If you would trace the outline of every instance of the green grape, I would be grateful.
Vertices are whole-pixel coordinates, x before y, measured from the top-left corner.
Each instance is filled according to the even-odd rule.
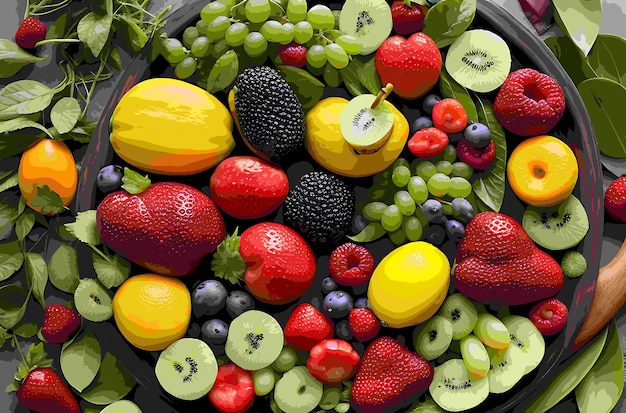
[[[205,36],[206,34],[206,30],[208,26],[209,23],[203,20],[199,20],[196,24],[195,26],[200,36]]]
[[[472,168],[468,165],[466,163],[462,162],[458,161],[460,162],[454,162],[452,165],[452,176],[462,177],[466,179],[470,179],[474,173],[473,168]]]
[[[352,55],[356,55],[360,53],[361,49],[361,45],[359,41],[353,36],[349,35],[341,35],[334,41],[344,49],[347,54]]]
[[[449,162],[445,160],[440,160],[442,161],[439,161],[435,164],[437,171],[446,175],[450,175],[452,171],[452,164]]]
[[[198,38],[191,44],[191,52],[194,56],[199,58],[207,56],[209,53],[210,47],[211,45],[208,39],[204,36]]]
[[[402,157],[398,157],[389,168],[391,171],[396,167],[402,165],[410,168],[410,166],[409,161]]]
[[[437,173],[437,169],[433,163],[429,161],[421,161],[416,165],[415,170],[416,174],[426,181],[428,181],[433,175]]]
[[[331,65],[337,69],[341,69],[346,67],[349,62],[349,58],[347,54],[342,47],[335,43],[332,43],[325,46],[325,50],[328,61]]]
[[[223,38],[227,29],[231,26],[231,22],[229,18],[224,16],[218,16],[207,26],[206,33],[206,37],[211,41],[216,41]]]
[[[388,205],[381,202],[376,201],[366,204],[363,209],[362,213],[365,218],[370,221],[378,221],[381,219],[384,212]]]
[[[275,384],[276,378],[275,372],[273,371],[271,367],[266,367],[259,370],[253,371],[253,383],[255,394],[258,396],[263,396],[269,393],[273,390]]]
[[[413,199],[407,191],[397,191],[394,195],[394,202],[398,207],[401,213],[406,216],[409,216],[414,214],[416,207],[415,201]]]
[[[234,47],[241,46],[244,42],[246,37],[249,33],[249,30],[246,24],[239,22],[233,24],[226,30],[225,34],[225,38],[226,42],[229,46]]]
[[[428,198],[429,194],[428,189],[426,182],[421,177],[417,176],[412,176],[409,180],[407,186],[408,192],[416,204],[421,204],[425,202]]]
[[[194,26],[190,26],[185,29],[183,33],[183,44],[186,48],[190,49],[194,41],[199,37],[199,33],[198,29]]]
[[[453,213],[453,209],[451,204],[449,203],[442,202],[442,210],[444,215],[451,216]]]
[[[294,40],[299,44],[304,44],[308,42],[312,38],[313,34],[313,29],[309,22],[303,21],[299,21],[301,22],[296,23],[294,27]]]
[[[321,399],[319,403],[319,407],[323,410],[329,411],[334,409],[338,405],[341,400],[342,394],[340,386],[336,387],[325,387]]]
[[[323,78],[326,84],[331,87],[338,87],[341,85],[342,81],[341,73],[336,69],[328,63],[324,66]]]
[[[427,182],[427,186],[429,191],[432,195],[436,197],[440,197],[446,195],[450,185],[451,178],[443,173],[435,173]]]
[[[266,21],[270,17],[271,11],[269,0],[247,0],[245,7],[245,15],[247,19],[251,22],[256,23],[260,23]]]
[[[408,241],[416,241],[420,240],[423,234],[423,228],[421,223],[419,219],[415,216],[408,216],[403,219],[402,229],[406,235]]]
[[[221,16],[228,16],[229,8],[221,2],[211,2],[202,9],[200,13],[200,18],[208,24],[212,22],[216,17]]]
[[[294,25],[290,23],[286,23],[282,25],[281,38],[282,39],[278,42],[281,43],[279,44],[286,45],[290,43],[294,40]]]
[[[457,153],[455,146],[451,144],[448,144],[442,153],[442,159],[451,163],[455,162],[456,161]]]
[[[305,20],[307,13],[308,8],[306,0],[288,0],[286,14],[289,21],[294,24]]]
[[[268,46],[268,42],[262,34],[258,32],[252,32],[247,35],[244,44],[244,50],[248,56],[252,57],[256,57],[262,55],[266,51]]]
[[[393,232],[400,228],[402,221],[403,216],[399,209],[397,205],[393,204],[387,207],[383,213],[381,219],[381,223],[384,229],[389,232]]]
[[[236,3],[236,0],[215,0],[225,5],[230,12],[230,10]]]
[[[176,64],[180,62],[186,58],[187,54],[183,45],[179,39],[173,38],[168,38],[163,41],[163,45],[162,47],[163,53],[162,53],[166,60],[171,64]]]
[[[187,57],[176,65],[174,70],[175,72],[175,76],[179,79],[185,79],[191,76],[195,73],[197,66],[197,62],[196,58],[192,57]]]
[[[472,186],[470,182],[466,179],[462,177],[452,177],[450,180],[450,186],[447,192],[448,195],[454,198],[466,198],[471,194],[472,190]]]
[[[335,18],[330,8],[326,6],[318,4],[309,9],[306,16],[306,20],[311,24],[314,30],[333,30],[335,23]]]
[[[295,351],[289,347],[284,346],[279,355],[275,361],[271,365],[273,369],[279,372],[285,372],[289,370],[295,366],[297,361],[297,355]]]
[[[222,39],[214,43],[210,49],[210,54],[216,59],[223,55],[230,48],[225,40],[226,39]]]
[[[316,44],[310,47],[307,52],[306,58],[308,64],[314,68],[321,68],[325,66],[327,59],[324,47]]]
[[[396,230],[388,233],[388,236],[390,240],[395,247],[400,246],[406,243],[407,239],[407,237],[405,233],[402,229],[403,228],[400,228]]]
[[[260,29],[260,33],[265,37],[268,42],[277,43],[282,39],[283,31],[282,24],[277,21],[273,20],[269,20],[262,25]]]
[[[422,209],[423,208],[416,208],[415,214],[414,215],[420,222],[424,231],[428,229],[430,223],[428,219],[425,215]]]
[[[392,176],[392,180],[395,185],[400,188],[405,187],[408,183],[410,179],[411,175],[409,168],[403,165],[399,165],[401,166],[397,166],[393,169]]]

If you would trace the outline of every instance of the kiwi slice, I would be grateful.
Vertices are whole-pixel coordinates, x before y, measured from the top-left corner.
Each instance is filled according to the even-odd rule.
[[[525,373],[526,364],[524,361],[524,355],[521,349],[516,346],[510,346],[505,350],[498,350],[487,347],[487,352],[489,356],[490,368],[488,375],[490,392],[498,394],[504,393],[514,387],[521,379]]]
[[[344,34],[351,35],[355,37],[361,45],[360,55],[367,55],[377,50],[380,45],[387,39],[391,32],[393,24],[390,6],[385,0],[346,0],[342,8],[339,18],[339,30]]]
[[[82,278],[79,282],[74,292],[74,302],[76,309],[84,319],[94,322],[100,322],[105,321],[113,316],[112,301],[109,294],[97,280],[89,278]]]
[[[471,332],[474,328],[476,324],[478,315],[474,304],[466,297],[459,293],[455,293],[446,298],[437,313],[447,319],[451,322],[453,328],[452,337],[455,340],[459,340]]]
[[[511,340],[509,347],[516,347],[520,349],[524,356],[522,361],[525,365],[524,374],[528,374],[537,367],[542,360],[545,354],[545,342],[543,336],[531,321],[527,318],[520,316],[512,315],[502,319],[502,323],[506,326],[510,334]]]
[[[254,371],[269,366],[276,360],[282,351],[284,340],[283,330],[277,320],[270,315],[260,310],[249,310],[234,318],[229,327],[225,348],[226,356],[234,363],[245,370]]]
[[[100,413],[142,413],[142,410],[134,402],[127,400],[120,400],[106,406]]]
[[[389,106],[382,101],[373,108],[371,107],[378,96],[371,94],[364,94],[351,99],[340,114],[339,119],[340,130],[345,140],[359,153],[373,153],[380,149],[387,141],[392,131],[394,122],[394,116]]]
[[[446,318],[439,315],[434,315],[426,322],[417,327],[414,334],[414,343],[416,352],[429,361],[433,360],[443,355],[448,349],[452,341],[453,327],[451,321]]]
[[[434,374],[432,382],[428,388],[433,399],[440,407],[449,412],[457,412],[471,409],[481,404],[489,396],[489,383],[487,375],[477,380],[470,378],[463,360],[459,359],[452,359],[434,368]]]
[[[566,277],[571,278],[577,278],[581,276],[586,272],[587,268],[587,262],[584,256],[580,252],[576,251],[569,251],[564,254],[560,264],[563,273]]]
[[[218,371],[218,363],[212,350],[204,341],[194,338],[181,338],[170,345],[161,352],[155,366],[155,372],[157,379],[164,390],[171,395],[179,399],[189,401],[196,400],[206,395],[213,386],[216,380]]]
[[[490,357],[484,345],[477,337],[472,334],[468,334],[460,340],[460,349],[462,358],[468,371],[470,378],[479,379],[485,376],[489,372],[490,366]]]
[[[296,366],[288,371],[276,382],[274,390],[274,399],[278,407],[283,411],[289,413],[308,413],[317,407],[322,398],[323,392],[323,384],[313,377],[305,366]]]
[[[445,413],[437,403],[430,397],[426,395],[424,401],[418,402],[411,406],[409,413]]]
[[[525,211],[522,220],[523,227],[534,242],[543,247],[550,250],[563,250],[577,245],[585,236],[589,229],[589,220],[585,209],[581,202],[574,195],[570,195],[566,200],[554,206],[542,208],[532,206],[528,206]]]
[[[445,59],[445,69],[456,82],[468,89],[478,92],[486,93],[494,90],[502,85],[509,74],[511,66],[511,53],[507,44],[501,37],[490,31],[481,29],[467,31],[457,38],[450,46]]]

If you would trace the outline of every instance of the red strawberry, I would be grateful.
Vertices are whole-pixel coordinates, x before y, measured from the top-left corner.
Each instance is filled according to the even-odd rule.
[[[316,269],[316,258],[311,248],[303,238],[292,229],[282,224],[273,222],[263,222],[254,225],[245,230],[240,237],[235,234],[220,245],[211,265],[213,270],[218,277],[225,278],[234,283],[238,282],[242,277],[253,297],[264,303],[280,305],[292,302],[300,298],[312,284]]]
[[[279,64],[301,68],[305,66],[306,60],[307,50],[305,46],[301,45],[296,42],[293,42],[287,45],[281,45],[278,50],[278,56]]]
[[[529,313],[529,318],[541,333],[545,336],[552,336],[558,334],[564,327],[566,323],[568,315],[568,309],[566,305],[555,297],[538,303],[534,306],[532,308]]]
[[[334,328],[333,323],[318,310],[310,304],[304,303],[297,306],[291,314],[284,328],[284,335],[286,344],[295,350],[300,351],[308,351],[321,341],[332,338],[334,334]]]
[[[422,30],[425,16],[428,11],[428,7],[413,2],[409,0],[397,0],[392,3],[391,8],[393,27],[396,34],[406,36],[418,32]]]
[[[111,248],[119,252],[132,262],[142,266],[155,273],[172,276],[183,276],[194,272],[202,259],[207,255],[214,252],[217,246],[226,236],[225,224],[218,208],[209,197],[197,189],[186,184],[171,182],[159,182],[148,186],[143,192],[132,194],[124,190],[114,192],[106,196],[97,208],[96,215],[98,229],[104,243]]]
[[[367,283],[374,270],[374,258],[366,247],[352,243],[345,243],[336,248],[331,254],[329,258],[329,268],[331,277],[340,285],[349,286],[358,286]]]
[[[475,169],[481,171],[489,169],[495,161],[496,155],[496,148],[493,140],[484,148],[477,148],[471,145],[465,138],[461,138],[457,144],[457,155],[460,160]]]
[[[394,338],[384,336],[376,339],[367,347],[363,356],[351,389],[350,398],[351,405],[363,413],[379,413],[389,411],[396,411],[409,399],[414,400],[431,385],[434,372],[432,366],[420,355],[411,351]]]
[[[443,152],[449,142],[449,138],[447,134],[441,130],[433,127],[429,127],[420,130],[415,133],[408,142],[407,146],[409,150],[414,156],[426,158],[436,156]]]
[[[257,219],[268,215],[277,210],[286,198],[289,190],[289,183],[286,173],[280,168],[253,156],[233,156],[225,159],[216,167],[210,179],[210,189],[213,201],[227,214],[237,219]]]
[[[77,331],[81,323],[80,313],[61,304],[50,304],[45,307],[41,334],[48,342],[58,344],[65,342],[73,333]]]
[[[332,386],[340,385],[345,380],[349,380],[356,372],[360,359],[359,355],[349,342],[339,339],[328,339],[320,342],[311,349],[306,364],[307,369],[312,376],[323,383]]]
[[[255,397],[253,379],[251,373],[232,363],[228,363],[219,367],[216,380],[208,395],[209,400],[217,410],[223,413],[241,413],[245,412],[252,407]]]
[[[14,37],[15,39],[15,43],[22,48],[27,49],[34,49],[37,42],[44,40],[47,33],[46,25],[38,19],[33,17],[26,17],[21,23],[18,28]]]
[[[434,41],[424,33],[419,32],[414,34],[407,39],[401,36],[393,36],[386,39],[376,52],[375,59],[376,68],[383,84],[392,83],[394,87],[394,93],[405,99],[416,99],[426,94],[438,81],[442,65],[442,59],[440,51]]]
[[[531,136],[545,134],[551,131],[561,118],[564,112],[566,105],[563,91],[557,82],[549,76],[533,69],[525,68],[510,73],[498,92],[493,106],[495,117],[509,131],[520,136]]]
[[[381,327],[380,321],[378,319],[371,310],[362,308],[356,308],[351,310],[348,316],[349,327],[357,341],[363,342],[368,341],[376,337],[380,331]]]
[[[609,184],[604,195],[604,204],[607,214],[613,219],[619,222],[626,222],[626,176],[621,176]]]

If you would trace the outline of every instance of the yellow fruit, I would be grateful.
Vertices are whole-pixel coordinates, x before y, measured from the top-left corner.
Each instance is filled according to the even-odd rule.
[[[165,175],[186,175],[199,173],[209,169],[228,156],[235,146],[232,134],[233,126],[232,118],[227,108],[216,98],[205,90],[181,80],[164,78],[152,78],[139,83],[129,90],[119,101],[112,115],[110,142],[116,153],[128,163],[147,172]]]
[[[113,314],[117,327],[124,337],[133,345],[138,348],[149,351],[157,351],[162,350],[175,341],[184,336],[190,322],[191,310],[191,296],[186,286],[180,279],[149,273],[132,276],[124,282],[115,293],[113,300]]]
[[[374,270],[368,286],[368,299],[372,310],[385,326],[396,328],[402,328],[412,326],[423,322],[436,313],[447,295],[450,281],[450,265],[446,256],[436,247],[431,244],[421,241],[408,243],[395,249],[383,258]]]
[[[390,137],[382,148],[375,153],[363,154],[357,154],[344,138],[341,132],[339,122],[339,115],[349,101],[339,97],[332,97],[321,100],[306,114],[306,137],[305,144],[308,151],[315,160],[324,168],[337,174],[349,177],[361,177],[373,175],[383,170],[394,162],[403,150],[409,135],[409,124],[403,114],[387,101],[384,102],[391,108],[394,115],[394,125]]]
[[[37,187],[42,187],[46,185],[61,198],[63,205],[68,206],[74,199],[76,192],[78,180],[78,176],[75,161],[71,151],[64,142],[45,138],[39,141],[24,151],[21,157],[18,169],[18,183],[20,191],[27,205],[37,212],[41,212],[41,206],[33,206],[32,201],[37,195]],[[43,215],[53,215],[52,211]]]
[[[520,143],[511,154],[507,166],[507,178],[513,191],[524,203],[539,207],[548,207],[558,204],[568,198],[577,183],[578,175],[578,165],[575,155],[568,145],[559,139],[548,135],[543,135],[527,139]]]

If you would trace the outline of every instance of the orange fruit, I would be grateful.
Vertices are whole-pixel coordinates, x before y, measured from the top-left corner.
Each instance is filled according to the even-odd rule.
[[[75,161],[72,153],[64,142],[46,138],[39,141],[24,151],[21,157],[18,169],[18,185],[26,204],[37,212],[41,212],[41,206],[32,206],[32,201],[37,195],[37,188],[46,185],[61,198],[63,205],[68,206],[74,199],[76,192],[78,180],[78,176]],[[48,213],[44,215],[53,215],[53,213]]]
[[[558,204],[566,199],[572,192],[577,182],[579,172],[576,158],[570,147],[558,138],[547,135],[543,135],[527,139],[520,143],[511,154],[507,166],[507,178],[514,193],[523,201],[530,205],[538,207],[548,207]]]
[[[122,335],[133,345],[138,348],[149,351],[158,351],[162,350],[175,341],[184,336],[187,330],[191,315],[191,296],[185,284],[179,279],[151,273],[132,276],[124,282],[115,293],[113,300],[113,313],[116,324]]]

